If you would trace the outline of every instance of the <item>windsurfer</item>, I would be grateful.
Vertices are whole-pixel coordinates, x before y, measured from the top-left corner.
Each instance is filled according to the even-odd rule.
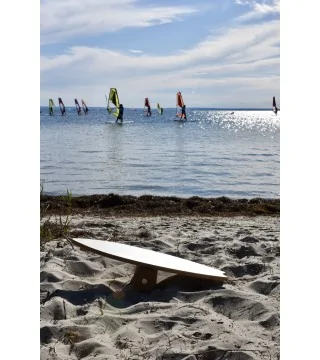
[[[277,112],[281,109],[277,108],[276,101],[275,97],[273,97],[273,105],[272,103],[273,108],[272,109],[275,114],[276,116],[277,114]]]
[[[181,118],[185,118],[183,119],[187,120],[186,111],[186,107],[184,104],[181,109]]]
[[[119,119],[120,120],[122,124],[123,120],[123,115],[124,109],[122,104],[120,104],[119,107],[119,113],[116,120],[117,123]]]
[[[151,116],[152,115],[151,110],[150,104],[149,106],[148,104],[147,116]]]

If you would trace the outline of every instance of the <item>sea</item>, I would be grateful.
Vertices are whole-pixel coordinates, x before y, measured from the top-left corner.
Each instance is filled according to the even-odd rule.
[[[176,109],[164,109],[163,116],[153,109],[151,118],[144,115],[143,109],[125,108],[123,125],[115,124],[115,117],[107,113],[106,108],[89,108],[89,114],[78,116],[75,107],[66,108],[66,115],[62,117],[58,108],[53,116],[49,116],[48,107],[40,107],[40,179],[45,195],[64,195],[69,191],[73,196],[115,193],[113,194],[138,196],[145,195],[174,196],[187,198],[195,196],[209,198],[224,196],[235,199],[267,198],[271,199],[280,198],[280,111],[276,116],[271,110],[253,109],[205,109],[199,108],[187,109],[187,122],[177,122]]]

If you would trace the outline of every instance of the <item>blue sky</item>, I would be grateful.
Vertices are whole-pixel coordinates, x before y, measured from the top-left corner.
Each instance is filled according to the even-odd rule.
[[[276,97],[280,107],[280,0],[149,0],[41,0],[40,9],[41,46],[40,105],[48,105],[48,99],[62,97],[66,106],[74,105],[74,98],[84,99],[88,106],[103,106],[110,87],[117,87],[121,103],[126,107],[143,107],[144,98],[149,97],[153,108],[159,101],[163,107],[175,107],[175,94],[180,90],[188,107],[272,107],[272,95]]]

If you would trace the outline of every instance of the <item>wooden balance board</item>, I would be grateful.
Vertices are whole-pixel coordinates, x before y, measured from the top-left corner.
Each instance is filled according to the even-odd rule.
[[[198,278],[210,279],[220,283],[226,281],[227,277],[224,272],[212,267],[200,264],[189,260],[139,247],[118,243],[107,241],[90,239],[76,238],[72,238],[73,242],[86,250],[90,250],[103,256],[129,263],[136,265],[136,269],[131,282],[136,289],[143,290],[151,290],[157,283],[157,274],[158,270],[167,271],[171,273],[180,274]]]

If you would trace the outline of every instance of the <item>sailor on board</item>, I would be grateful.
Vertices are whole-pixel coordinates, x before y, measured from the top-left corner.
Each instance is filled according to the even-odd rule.
[[[183,105],[181,109],[181,118],[185,118],[183,119],[187,120],[186,111],[186,105]]]
[[[148,104],[147,115],[147,116],[151,116],[152,115],[151,110],[150,104],[149,106]]]
[[[116,122],[117,124],[118,120],[120,120],[122,124],[123,120],[123,115],[124,109],[122,104],[120,104],[119,107],[119,113],[117,117]]]
[[[281,109],[277,108],[275,97],[273,97],[273,109],[272,109],[275,114],[276,116],[277,114],[277,112]]]

